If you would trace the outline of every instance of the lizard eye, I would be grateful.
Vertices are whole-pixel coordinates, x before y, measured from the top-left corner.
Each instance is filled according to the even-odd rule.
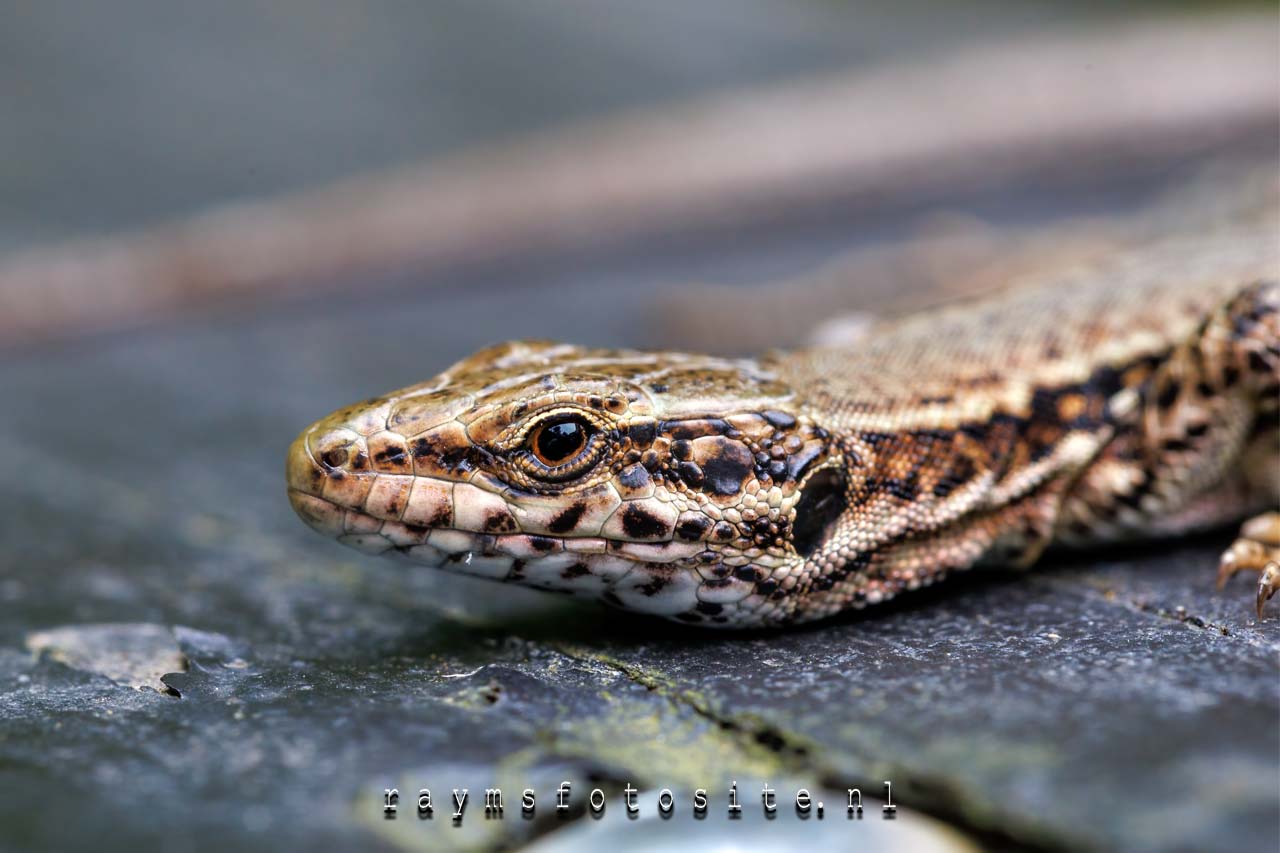
[[[563,417],[549,420],[537,426],[529,436],[528,445],[535,457],[543,464],[551,468],[561,466],[574,459],[586,446],[589,439],[597,430],[578,415],[568,415]]]
[[[535,414],[531,420],[512,425],[510,437],[495,443],[498,455],[505,460],[516,480],[536,489],[577,480],[593,472],[610,449],[610,426],[592,413],[562,406],[558,409]]]

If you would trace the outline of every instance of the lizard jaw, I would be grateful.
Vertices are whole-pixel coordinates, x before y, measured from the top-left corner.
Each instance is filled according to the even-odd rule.
[[[397,556],[417,564],[466,575],[598,599],[616,607],[679,620],[696,613],[698,622],[710,623],[720,608],[747,596],[749,584],[708,576],[709,567],[696,560],[704,544],[667,539],[630,541],[583,533],[579,528],[560,536],[550,532],[540,505],[527,506],[471,484],[421,476],[388,473],[362,467],[361,458],[367,451],[359,437],[321,423],[299,436],[289,450],[287,468],[289,502],[301,519],[320,534],[367,554]],[[350,452],[341,465],[329,465],[325,453],[340,442],[349,442]],[[591,522],[589,510],[583,518],[602,533],[609,529],[605,518]]]
[[[531,534],[490,534],[451,528],[419,528],[354,510],[297,489],[290,489],[289,497],[295,511],[312,529],[366,554],[400,556],[408,561],[461,574],[597,599],[617,607],[670,618],[708,608],[699,592],[705,581],[690,560],[689,547],[678,543],[645,543],[617,542],[597,537],[554,537]]]

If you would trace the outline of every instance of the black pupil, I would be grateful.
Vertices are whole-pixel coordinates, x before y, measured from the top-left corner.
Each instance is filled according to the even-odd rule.
[[[536,450],[545,461],[556,464],[566,461],[581,450],[586,440],[586,431],[580,423],[571,420],[548,425],[541,430],[536,438]]]

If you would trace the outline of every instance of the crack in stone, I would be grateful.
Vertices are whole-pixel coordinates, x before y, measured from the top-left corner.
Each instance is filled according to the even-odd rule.
[[[720,714],[689,692],[678,687],[674,682],[642,667],[609,658],[605,658],[580,649],[557,646],[558,651],[579,660],[583,659],[602,664],[623,675],[631,681],[661,696],[674,704],[687,707],[699,716],[715,724],[722,730],[749,737],[753,742],[781,757],[807,758],[811,750],[809,745],[793,741],[806,740],[793,734],[789,735],[776,727],[757,718],[728,716]],[[800,763],[801,769],[812,769]]]
[[[689,691],[681,688],[672,680],[647,668],[598,654],[578,647],[555,643],[556,650],[570,658],[602,664],[619,673],[632,682],[658,694],[677,707],[685,707],[743,742],[746,749],[764,748],[779,758],[779,769],[796,776],[812,775],[821,786],[843,791],[851,786],[866,791],[878,791],[884,776],[893,776],[895,794],[914,801],[912,808],[943,822],[989,849],[1015,848],[1046,853],[1082,849],[1082,840],[1048,837],[1042,827],[1011,821],[1009,815],[991,815],[986,807],[969,798],[962,787],[944,779],[918,775],[900,767],[888,768],[884,761],[863,755],[860,760],[864,763],[885,768],[879,776],[850,778],[852,774],[827,765],[814,757],[821,755],[821,745],[802,735],[784,730],[753,715],[720,713]]]
[[[1111,604],[1116,604],[1134,611],[1185,624],[1224,637],[1228,637],[1253,647],[1273,651],[1273,645],[1251,635],[1246,631],[1236,632],[1229,626],[1209,620],[1197,615],[1181,604],[1170,609],[1141,598],[1120,595],[1113,588],[1101,588],[1100,595],[1101,599]]]
[[[1274,645],[1246,632],[1235,633],[1227,626],[1204,619],[1189,612],[1185,607],[1180,605],[1171,610],[1137,599],[1129,599],[1124,602],[1133,610],[1149,614],[1172,621],[1188,624],[1199,629],[1242,642],[1249,646],[1270,652],[1274,652]]]
[[[1204,619],[1189,612],[1186,607],[1179,605],[1172,610],[1137,599],[1129,599],[1128,602],[1131,607],[1139,612],[1148,613],[1170,620],[1188,624],[1201,629],[1217,632],[1223,636],[1234,636],[1228,627]]]

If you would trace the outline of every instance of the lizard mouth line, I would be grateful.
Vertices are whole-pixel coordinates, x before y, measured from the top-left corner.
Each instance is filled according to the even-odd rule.
[[[379,519],[360,510],[347,508],[291,487],[288,495],[297,514],[313,529],[365,553],[398,555],[412,562],[467,575],[513,583],[600,600],[617,607],[674,618],[699,606],[703,596],[698,590],[709,578],[702,575],[707,569],[687,559],[703,545],[668,542],[644,543],[615,541],[597,537],[570,538],[532,534],[490,534],[444,527],[434,528],[411,527],[394,520]],[[743,596],[748,592],[745,584],[735,583],[715,594]]]
[[[313,529],[344,544],[370,554],[399,552],[420,563],[445,568],[455,568],[471,574],[486,574],[483,560],[537,562],[573,562],[579,558],[605,558],[632,566],[639,563],[658,569],[692,558],[704,549],[704,543],[671,541],[636,542],[615,540],[602,537],[575,537],[536,533],[492,533],[447,526],[429,527],[406,524],[399,520],[380,518],[361,509],[351,508],[292,487],[288,496],[296,513]]]

